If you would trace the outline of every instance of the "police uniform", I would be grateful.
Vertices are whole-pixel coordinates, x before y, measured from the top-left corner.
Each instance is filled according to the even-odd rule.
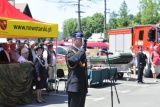
[[[88,86],[87,73],[85,65],[86,56],[85,51],[84,49],[79,49],[73,46],[69,49],[68,54],[66,58],[68,69],[69,74],[68,72],[68,74],[67,89],[66,89],[68,93],[68,106],[71,107],[84,107],[85,103],[86,93],[88,92],[87,88]],[[76,34],[72,34],[72,38],[76,38],[78,37],[82,38],[83,36],[83,34],[81,33],[74,33]]]
[[[147,57],[146,56],[142,51],[142,46],[140,46],[138,47],[139,51],[137,55],[137,60],[138,74],[138,83],[143,83],[142,79],[143,75],[143,71],[145,66],[146,66],[146,61]]]

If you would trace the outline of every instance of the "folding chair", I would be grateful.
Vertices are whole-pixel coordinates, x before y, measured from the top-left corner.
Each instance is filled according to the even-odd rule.
[[[55,73],[53,69],[54,68],[50,68],[49,72],[48,70],[48,74],[49,76],[48,81],[46,85],[46,91],[48,92],[48,96],[51,91],[55,91],[56,93],[57,89],[56,88],[55,90],[53,84],[55,84],[55,89],[56,87],[57,83],[57,79],[55,77]]]
[[[64,92],[66,89],[66,85],[67,79],[65,77],[64,70],[62,69],[57,69],[57,79],[56,80],[57,84],[56,82],[57,88],[56,87],[58,93],[59,81],[64,81],[65,83]]]

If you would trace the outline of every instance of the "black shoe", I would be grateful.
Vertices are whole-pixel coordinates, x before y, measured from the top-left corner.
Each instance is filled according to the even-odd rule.
[[[36,100],[37,103],[43,103],[43,101],[40,101]]]
[[[40,100],[44,103],[47,103],[43,100]]]
[[[139,81],[136,83],[140,84],[144,84],[144,82],[143,81]]]

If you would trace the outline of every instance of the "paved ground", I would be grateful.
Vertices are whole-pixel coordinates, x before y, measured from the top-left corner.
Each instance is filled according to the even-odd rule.
[[[154,83],[152,78],[144,78],[145,84],[138,84],[135,79],[132,78],[130,81],[126,81],[126,80],[125,76],[123,79],[119,80],[117,80],[116,84],[115,82],[118,95],[120,102],[120,104],[118,104],[117,98],[115,90],[115,87],[112,87],[113,89],[113,106],[111,105],[111,84],[109,80],[107,84],[106,82],[103,86],[95,85],[90,88],[89,89],[89,93],[87,94],[86,101],[86,106],[84,107],[99,107],[97,106],[103,107],[160,107],[159,101],[160,101],[160,78],[158,83]],[[37,104],[35,101],[35,93],[34,91],[33,98],[33,102],[34,103],[23,106],[24,107],[67,107],[67,94],[63,91],[64,87],[64,83],[62,80],[60,83],[59,93],[57,94],[54,93],[56,92],[52,92],[48,95],[44,90],[43,94],[44,98],[46,101],[46,103],[42,104]]]

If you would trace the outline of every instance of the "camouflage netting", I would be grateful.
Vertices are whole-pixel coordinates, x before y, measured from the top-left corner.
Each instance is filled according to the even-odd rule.
[[[0,64],[0,104],[10,106],[12,105],[23,104],[31,103],[31,86],[33,78],[32,69],[33,71],[32,65],[27,63],[20,64],[16,63],[12,63],[14,64]]]

